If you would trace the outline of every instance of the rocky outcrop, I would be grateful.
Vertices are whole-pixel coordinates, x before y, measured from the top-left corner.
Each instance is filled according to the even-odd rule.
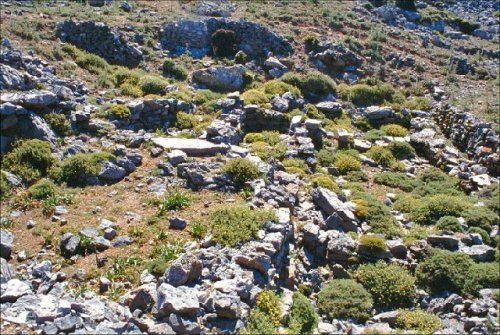
[[[124,34],[112,28],[104,23],[98,23],[91,21],[76,22],[70,20],[57,23],[56,34],[63,42],[68,42],[89,52],[94,53],[104,58],[110,63],[132,67],[137,66],[141,61],[143,57],[142,51],[132,44]]]
[[[241,89],[244,83],[244,79],[245,67],[242,65],[235,65],[233,66],[216,66],[194,71],[192,75],[193,80],[211,89],[219,91],[235,91]]]

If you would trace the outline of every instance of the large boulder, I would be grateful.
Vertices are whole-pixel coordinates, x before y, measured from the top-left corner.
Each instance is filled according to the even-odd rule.
[[[157,300],[157,294],[156,285],[154,282],[142,285],[135,289],[129,292],[125,295],[121,297],[120,302],[125,305],[128,306],[131,311],[139,310],[144,311],[150,311],[152,307],[156,304]]]
[[[7,302],[15,302],[19,298],[31,292],[30,286],[26,282],[16,279],[10,279],[6,284],[2,285],[2,293],[0,297],[0,302],[4,303]]]
[[[192,75],[193,80],[208,87],[208,88],[221,91],[235,91],[241,89],[244,83],[244,79],[245,67],[240,64],[232,66],[214,66],[204,69],[194,71]]]
[[[371,121],[374,120],[378,120],[388,118],[393,116],[394,112],[392,108],[390,107],[371,106],[366,108],[364,113],[367,118]]]
[[[162,283],[158,288],[157,293],[157,308],[159,315],[166,316],[172,313],[187,316],[194,316],[200,307],[198,299],[198,292],[193,288],[184,286],[176,287],[166,283]]]
[[[328,216],[335,214],[339,216],[341,220],[346,222],[348,224],[354,224],[358,222],[355,215],[346,203],[342,202],[335,193],[327,189],[319,187],[314,190],[312,194],[313,200]]]
[[[152,141],[155,145],[163,148],[169,150],[180,150],[184,152],[190,156],[201,156],[214,155],[218,153],[225,153],[229,149],[229,145],[220,144],[216,144],[205,140],[199,139],[171,138],[157,137],[152,139]]]

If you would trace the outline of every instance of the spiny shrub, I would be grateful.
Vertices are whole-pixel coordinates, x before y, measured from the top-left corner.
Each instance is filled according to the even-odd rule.
[[[218,92],[214,92],[209,89],[200,89],[198,90],[197,90],[193,100],[197,105],[203,105],[216,101],[223,96],[219,93]]]
[[[56,191],[56,187],[54,183],[52,181],[45,179],[39,181],[33,185],[28,189],[28,194],[30,198],[38,200],[43,200],[49,197],[54,196]]]
[[[150,75],[142,77],[139,81],[139,85],[144,94],[161,94],[166,86],[166,82],[162,79],[154,76],[148,76]]]
[[[251,89],[249,90],[244,92],[240,97],[244,100],[245,104],[252,104],[261,105],[269,102],[271,100],[270,99],[265,93],[260,90],[255,89]]]
[[[352,171],[356,171],[360,170],[361,166],[361,164],[360,160],[351,155],[344,153],[339,153],[335,155],[334,164],[335,168],[336,167],[340,174],[345,174]]]
[[[175,115],[174,125],[179,129],[191,129],[195,127],[199,122],[199,120],[197,116],[193,114],[178,111]]]
[[[420,196],[433,195],[441,193],[449,195],[460,196],[464,194],[459,185],[459,179],[455,177],[450,176],[439,169],[434,167],[425,170],[418,175],[418,180],[421,181],[420,185],[415,189],[414,193],[420,195]]]
[[[379,184],[385,185],[391,187],[398,188],[406,192],[411,192],[415,188],[416,184],[415,179],[411,178],[404,173],[398,172],[381,172],[383,173],[378,173],[374,175],[374,181]]]
[[[299,158],[287,158],[282,162],[283,166],[288,167],[286,168],[293,167],[298,168],[303,170],[304,171],[308,172],[310,170],[309,169],[306,162],[303,160]]]
[[[3,171],[0,171],[0,200],[6,199],[7,198],[11,195],[12,187],[7,178],[7,174]]]
[[[109,67],[109,64],[102,58],[96,55],[89,53],[84,53],[77,57],[75,61],[77,65],[87,70],[92,73],[97,74],[99,74],[105,70]]]
[[[60,167],[57,179],[62,182],[66,182],[70,186],[76,186],[85,185],[87,178],[96,176],[99,174],[101,167],[101,161],[106,160],[113,159],[112,155],[105,153],[80,153],[65,159]]]
[[[321,166],[326,167],[333,165],[334,159],[333,149],[322,149],[318,151],[317,151],[315,155],[318,162]]]
[[[385,252],[387,249],[386,243],[383,237],[375,235],[362,235],[359,240],[359,245],[363,247],[363,249],[369,252],[369,253],[376,254]]]
[[[137,85],[139,82],[140,78],[140,74],[137,72],[129,69],[125,67],[118,67],[118,68],[114,73],[114,80],[117,87],[121,87],[124,84]]]
[[[415,149],[408,143],[406,142],[396,141],[391,143],[388,147],[389,151],[390,150],[394,157],[398,159],[407,159],[411,158],[415,156]]]
[[[211,212],[210,217],[211,226],[214,240],[225,246],[233,246],[242,241],[246,241],[257,237],[257,233],[264,223],[268,221],[276,221],[276,216],[274,212],[261,209],[252,209],[245,205],[228,205],[216,209]]]
[[[223,170],[224,172],[228,173],[233,183],[238,186],[242,186],[245,182],[250,181],[259,177],[260,173],[258,168],[256,164],[249,160],[245,158],[236,158],[231,160],[230,160],[224,165]]]
[[[319,317],[311,303],[304,295],[298,292],[295,292],[292,297],[293,301],[292,306],[290,311],[289,322],[288,326],[289,326],[290,333],[297,334],[312,334],[318,325],[319,321]]]
[[[361,219],[365,219],[367,216],[369,212],[368,206],[368,202],[366,200],[362,199],[355,199],[357,200],[353,200],[353,202],[356,206],[354,212],[354,213],[357,217]]]
[[[302,75],[290,72],[289,72],[280,78],[283,81],[289,84],[299,88],[303,95],[307,98],[314,100],[331,93],[332,94],[336,94],[336,87],[335,83],[332,78],[319,72],[315,71]]]
[[[247,133],[244,138],[244,142],[247,143],[264,142],[264,136],[260,133]]]
[[[397,137],[403,137],[407,135],[408,134],[408,130],[404,127],[400,125],[396,124],[386,124],[388,125],[383,125],[380,129],[386,133],[387,135]]]
[[[439,317],[433,314],[427,312],[420,309],[417,309],[412,311],[407,310],[400,312],[396,319],[395,325],[399,329],[415,331],[421,334],[432,334],[441,329],[442,325]]]
[[[381,105],[385,103],[391,103],[393,102],[400,103],[404,102],[404,96],[393,88],[390,84],[382,84],[371,86],[364,84],[358,84],[350,86],[343,84],[339,85],[339,94],[342,99],[350,101],[357,106],[364,106]]]
[[[144,94],[140,87],[137,86],[129,83],[125,83],[120,86],[120,88],[121,94],[127,96],[138,98],[138,97],[142,97]]]
[[[434,292],[446,291],[459,293],[463,290],[467,276],[469,270],[474,263],[468,255],[461,253],[438,249],[434,249],[430,257],[421,262],[416,269],[417,282],[421,285],[429,288]]]
[[[458,217],[467,208],[471,205],[459,197],[442,194],[437,194],[435,195],[423,198],[420,205],[412,210],[410,214],[410,217],[415,223],[427,225],[435,224],[437,220],[444,216],[453,216]]]
[[[350,182],[364,182],[368,181],[368,176],[365,172],[361,171],[350,171],[352,172],[348,172],[346,176],[346,180]]]
[[[394,156],[392,154],[388,149],[381,146],[376,145],[372,147],[366,152],[366,155],[374,160],[376,164],[387,167],[389,167],[394,160]]]
[[[500,288],[500,277],[499,264],[495,262],[490,263],[484,263],[474,264],[470,269],[467,276],[464,287],[464,292],[471,295],[478,296],[480,290],[485,288],[496,289]]]
[[[320,310],[331,318],[342,318],[344,319],[351,318],[363,321],[369,318],[373,303],[373,301],[368,291],[360,284],[353,280],[347,279],[337,279],[331,281],[324,286],[318,294],[317,304]]]
[[[275,294],[277,293],[267,289],[263,289],[258,295],[256,299],[256,304],[257,308],[268,315],[275,326],[277,327],[281,325],[281,320],[282,310],[280,298]]]
[[[225,29],[218,29],[212,34],[211,39],[211,45],[213,54],[218,57],[229,57],[233,56],[236,52],[236,35],[233,30]]]
[[[462,226],[457,218],[452,216],[444,216],[439,219],[436,223],[436,228],[440,230],[443,230],[455,232],[464,232],[464,230]]]
[[[290,92],[296,96],[300,96],[300,90],[296,87],[285,82],[279,79],[273,79],[263,84],[263,89],[265,93],[269,96],[277,95],[281,95],[287,92]]]
[[[57,134],[61,136],[64,136],[68,134],[71,128],[70,129],[70,124],[65,115],[63,114],[49,113],[44,116],[44,118],[50,126],[53,131]]]
[[[329,176],[325,175],[316,175],[311,178],[311,182],[314,188],[315,187],[322,187],[330,190],[335,192],[336,193],[340,193],[340,189],[333,179]]]
[[[261,133],[264,139],[265,140],[263,141],[272,146],[274,146],[280,143],[281,141],[280,137],[280,133],[277,131],[264,131]]]
[[[494,212],[484,206],[475,206],[470,208],[469,208],[463,212],[463,216],[468,226],[481,228],[488,232],[492,231],[492,226],[498,223],[498,215]]]
[[[264,335],[271,334],[275,334],[279,333],[278,328],[274,324],[271,319],[269,315],[257,308],[250,309],[248,320],[245,328],[242,332],[242,334],[246,334],[250,335],[257,334]]]
[[[424,97],[416,97],[411,100],[406,101],[404,105],[407,108],[411,110],[419,110],[426,111],[430,110],[432,106],[430,100]]]
[[[175,61],[169,58],[168,58],[164,60],[163,65],[163,71],[165,74],[170,76],[178,80],[184,80],[188,77],[188,72],[184,66],[175,63]]]
[[[110,115],[117,119],[119,119],[126,120],[130,118],[131,114],[131,112],[129,108],[125,105],[117,104],[113,104],[115,105],[110,106],[107,111]]]
[[[313,51],[317,50],[318,47],[320,42],[319,37],[318,35],[314,34],[309,34],[304,38],[304,42],[306,50],[307,51]]]
[[[13,149],[4,156],[4,160],[2,162],[3,168],[21,177],[28,183],[32,183],[41,177],[46,176],[50,168],[55,164],[56,160],[52,155],[52,145],[48,142],[35,139],[30,140],[20,140],[14,143]]]
[[[375,304],[380,307],[393,309],[397,308],[410,307],[413,303],[416,296],[415,279],[407,269],[395,264],[387,264],[384,262],[380,261],[375,264],[371,264],[361,265],[355,273],[356,280],[362,284],[372,296]]]
[[[380,140],[385,136],[387,135],[383,130],[379,129],[371,129],[363,135],[363,139],[368,140],[366,141],[374,142],[378,140]]]

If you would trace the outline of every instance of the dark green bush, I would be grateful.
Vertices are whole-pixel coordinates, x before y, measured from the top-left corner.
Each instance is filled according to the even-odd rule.
[[[395,325],[399,329],[414,331],[420,334],[433,334],[437,331],[441,329],[442,325],[441,320],[438,316],[427,312],[420,309],[410,311],[408,310],[403,311],[397,316]]]
[[[12,187],[8,180],[7,179],[7,175],[4,171],[0,171],[0,200],[6,199],[7,198],[11,195]]]
[[[458,178],[450,176],[439,169],[434,167],[425,170],[417,176],[421,182],[419,186],[415,189],[415,193],[421,196],[433,195],[441,193],[449,195],[459,196],[464,194],[460,187]]]
[[[363,249],[368,251],[369,253],[373,254],[377,254],[385,252],[387,249],[386,243],[384,238],[380,236],[376,235],[362,235],[359,240],[359,245],[363,247]]]
[[[269,315],[257,308],[253,308],[249,313],[248,321],[245,328],[241,334],[261,334],[259,335],[275,334],[279,333],[278,328],[274,324],[271,319]]]
[[[125,105],[118,104],[114,104],[108,108],[107,112],[115,118],[117,119],[121,119],[125,120],[130,118],[131,114],[131,112],[129,108]]]
[[[391,187],[398,188],[406,192],[411,192],[415,188],[416,184],[415,180],[411,178],[404,173],[398,172],[381,172],[383,173],[378,173],[374,175],[374,181],[379,184],[385,185]]]
[[[488,233],[488,232],[481,228],[477,227],[470,227],[467,232],[470,233],[475,233],[480,235],[484,244],[491,245],[492,243],[492,241]]]
[[[70,124],[65,115],[63,114],[49,113],[44,116],[45,119],[50,126],[53,131],[60,136],[64,136],[68,134],[70,130]]]
[[[314,51],[316,51],[319,45],[320,41],[319,36],[315,34],[308,34],[304,39],[304,44],[307,52]]]
[[[28,189],[28,194],[32,199],[43,200],[47,198],[55,195],[56,190],[56,186],[52,181],[45,179],[39,181],[33,185]]]
[[[337,279],[331,281],[324,286],[318,294],[318,298],[317,303],[318,307],[322,312],[327,314],[331,318],[338,318],[345,319],[350,318],[363,321],[369,318],[373,303],[373,301],[369,293],[361,284],[349,279]]]
[[[373,142],[380,140],[385,136],[387,135],[383,130],[379,129],[371,129],[363,135],[363,138],[368,141]]]
[[[384,84],[372,86],[364,84],[358,84],[350,86],[343,84],[339,85],[339,96],[344,100],[349,101],[358,106],[364,106],[381,105],[385,103],[400,103],[404,102],[404,97],[389,84]]]
[[[236,43],[237,43],[236,39],[236,35],[233,30],[225,29],[218,29],[212,34],[211,39],[211,45],[213,54],[217,57],[231,57],[236,53],[237,49]]]
[[[268,221],[276,221],[276,216],[274,212],[261,209],[252,209],[245,205],[228,205],[216,209],[211,212],[210,217],[211,226],[214,240],[223,245],[228,246],[233,246],[242,241],[246,241],[253,238],[256,238],[257,233],[264,223]]]
[[[289,72],[280,78],[283,81],[291,85],[298,87],[301,91],[304,96],[312,100],[314,100],[328,94],[336,94],[336,87],[335,83],[332,78],[328,76],[316,71],[317,72],[310,72],[304,75],[300,75],[295,73]]]
[[[376,145],[370,148],[366,153],[366,155],[374,160],[376,164],[381,165],[387,167],[389,167],[394,160],[394,157],[391,152],[386,148]]]
[[[384,308],[395,309],[397,308],[410,307],[413,303],[416,296],[415,279],[405,268],[395,264],[387,264],[384,262],[380,261],[375,264],[371,264],[361,265],[355,273],[355,279],[364,286],[373,298],[375,305]]]
[[[455,232],[464,232],[464,230],[462,226],[456,217],[450,216],[444,216],[439,219],[436,224],[436,228],[440,230],[443,230]]]
[[[346,176],[346,180],[350,182],[364,182],[368,181],[368,177],[366,173],[362,171],[350,171],[352,172],[348,172]]]
[[[110,159],[114,156],[106,153],[79,153],[64,160],[60,168],[57,178],[60,182],[65,182],[70,186],[80,186],[86,184],[86,179],[90,177],[94,177],[99,174],[101,167],[101,161]]]
[[[397,142],[392,142],[388,147],[388,148],[391,152],[395,158],[402,160],[403,159],[407,159],[411,158],[415,156],[415,151],[414,149],[409,143],[405,142],[395,141]]]
[[[224,172],[228,173],[233,183],[238,186],[242,186],[245,182],[250,181],[259,177],[260,173],[258,168],[256,164],[249,160],[245,158],[237,158],[229,160],[224,166],[223,169]]]
[[[172,77],[178,80],[183,80],[187,79],[188,73],[187,69],[181,65],[175,63],[175,61],[169,58],[168,58],[164,60],[163,65],[163,72],[167,75]]]
[[[492,226],[498,223],[498,215],[486,207],[482,206],[477,207],[476,206],[469,208],[463,212],[462,216],[463,216],[468,226],[473,227],[478,227],[485,230],[485,231],[490,232],[492,228]]]
[[[419,284],[428,288],[433,292],[439,292],[445,290],[452,292],[459,293],[463,290],[469,270],[474,263],[468,255],[461,253],[438,249],[433,249],[431,256],[423,261],[417,266],[416,273],[417,281]]]
[[[52,155],[52,145],[48,142],[35,139],[30,140],[20,140],[14,143],[12,150],[5,155],[2,161],[2,167],[11,172],[21,177],[30,184],[43,176],[46,176],[50,168],[55,164],[56,160]]]
[[[410,217],[415,223],[427,225],[435,224],[437,220],[444,216],[452,216],[459,217],[464,210],[471,205],[459,197],[442,194],[437,194],[422,199],[422,203],[411,211]]]
[[[331,149],[322,149],[318,151],[317,151],[315,155],[318,162],[321,166],[326,167],[330,166],[332,165],[334,161],[334,157],[333,150]]]
[[[290,311],[289,320],[289,327],[290,333],[295,334],[312,334],[316,328],[319,322],[319,317],[311,303],[304,295],[296,291],[293,295],[293,303]]]
[[[499,264],[495,262],[491,263],[484,263],[474,264],[470,269],[466,278],[464,288],[464,292],[471,295],[478,296],[481,289],[489,288],[492,289],[500,289],[500,277]]]
[[[102,71],[106,70],[109,66],[109,64],[102,58],[94,54],[88,53],[84,53],[77,57],[75,61],[77,65],[87,70],[92,73],[96,74],[100,74]]]
[[[139,84],[140,88],[144,93],[145,94],[161,94],[164,90],[167,83],[161,78],[156,77],[147,75],[141,78],[140,77]]]

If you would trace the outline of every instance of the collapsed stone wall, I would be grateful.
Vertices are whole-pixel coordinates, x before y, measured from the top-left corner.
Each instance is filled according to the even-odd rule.
[[[443,133],[452,140],[453,144],[466,153],[474,161],[487,167],[490,173],[496,176],[500,175],[499,156],[499,138],[494,129],[494,124],[482,121],[470,113],[462,111],[447,104],[438,104],[433,112],[433,116],[436,122],[440,127]]]
[[[242,127],[245,132],[258,132],[266,130],[276,130],[283,133],[288,131],[290,124],[290,118],[286,114],[282,113],[272,110],[265,110],[260,108],[256,105],[248,105],[244,107],[244,116],[242,121]]]
[[[292,45],[280,35],[257,23],[250,22],[245,20],[234,21],[222,19],[211,18],[203,21],[187,20],[184,19],[166,24],[160,32],[160,40],[162,48],[175,53],[182,53],[188,50],[196,57],[201,57],[208,53],[212,34],[219,29],[226,29],[234,31],[238,42],[238,48],[253,57],[264,57],[270,51],[277,55],[288,56],[292,51]]]
[[[98,23],[91,21],[76,22],[70,20],[57,23],[56,34],[63,42],[68,42],[89,52],[94,53],[102,57],[111,63],[131,67],[135,67],[141,62],[143,55],[141,51],[129,41],[127,37],[123,34],[103,23]]]

